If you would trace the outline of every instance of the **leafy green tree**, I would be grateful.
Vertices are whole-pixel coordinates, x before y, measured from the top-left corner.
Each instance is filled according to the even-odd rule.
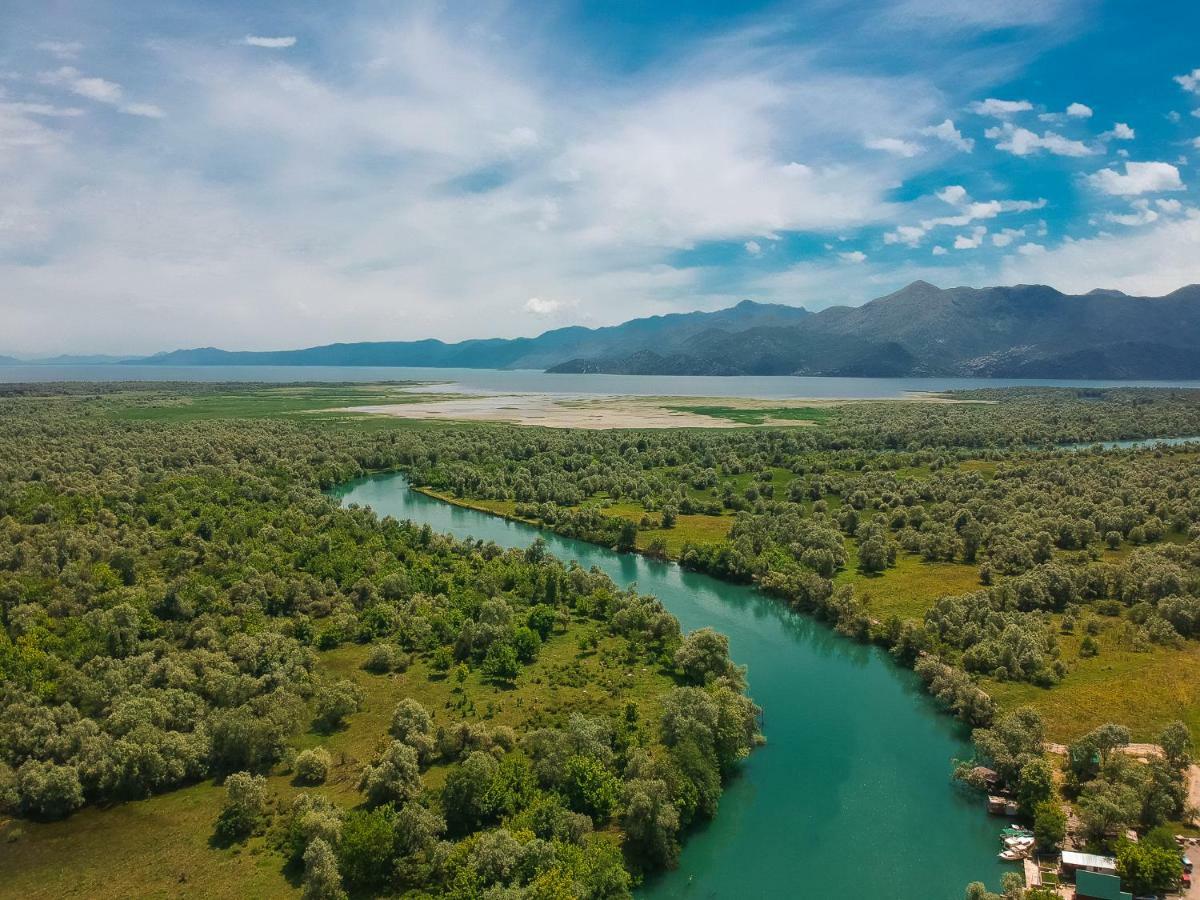
[[[1067,816],[1065,811],[1057,800],[1047,799],[1038,803],[1034,808],[1033,814],[1034,824],[1033,831],[1038,844],[1042,848],[1047,849],[1060,847],[1065,839],[1067,824]]]
[[[225,802],[216,824],[215,833],[218,840],[228,843],[243,841],[261,829],[267,817],[267,803],[266,780],[263,776],[240,772],[229,775],[225,781],[226,795]]]
[[[345,816],[337,849],[341,873],[350,886],[364,890],[377,889],[386,884],[391,875],[396,854],[395,809],[389,805],[368,809],[352,810]]]
[[[728,638],[709,627],[702,627],[686,635],[675,654],[675,664],[689,681],[695,684],[704,684],[716,678],[737,673],[729,657],[729,647]]]
[[[317,837],[312,840],[304,854],[304,872],[302,892],[303,900],[344,900],[346,894],[343,889],[335,855],[329,844],[323,838]]]
[[[576,755],[567,759],[562,784],[564,793],[572,809],[588,814],[598,823],[606,822],[617,804],[620,792],[620,783],[608,769],[593,757]]]
[[[323,784],[328,775],[332,762],[329,752],[319,747],[305,750],[297,755],[294,767],[296,781],[301,784],[312,785]]]
[[[481,670],[485,676],[496,681],[505,682],[511,682],[520,672],[521,668],[517,653],[512,644],[505,642],[497,642],[490,647],[481,666]]]
[[[392,803],[401,804],[417,796],[422,788],[417,751],[405,743],[394,740],[383,750],[374,763],[364,767],[357,787],[367,795],[368,802],[373,805]]]
[[[1049,763],[1043,758],[1033,758],[1021,768],[1016,789],[1017,798],[1023,814],[1031,817],[1039,805],[1053,797],[1055,792],[1053,772]]]
[[[1123,839],[1118,844],[1116,856],[1118,874],[1122,880],[1122,886],[1137,895],[1162,893],[1177,888],[1183,869],[1178,848],[1165,849],[1157,846],[1148,846]]]

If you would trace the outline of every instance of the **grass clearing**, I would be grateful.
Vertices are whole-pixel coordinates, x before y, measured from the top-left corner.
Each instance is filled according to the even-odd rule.
[[[847,540],[848,558],[847,568],[836,577],[835,582],[852,584],[859,595],[867,598],[872,615],[882,621],[894,615],[907,619],[920,620],[939,597],[964,594],[981,589],[977,566],[950,562],[926,562],[917,554],[899,553],[895,566],[881,573],[868,575],[857,570],[857,549],[853,540]]]
[[[676,412],[689,413],[736,422],[740,424],[757,426],[766,424],[802,422],[816,424],[826,421],[836,413],[832,409],[825,407],[769,407],[757,408],[726,406],[707,406],[673,405],[664,408]]]

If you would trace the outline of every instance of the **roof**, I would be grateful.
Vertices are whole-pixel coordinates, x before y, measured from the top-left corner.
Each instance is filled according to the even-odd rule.
[[[1067,866],[1115,871],[1117,863],[1113,857],[1064,850],[1061,857],[1063,864]]]
[[[1082,871],[1077,874],[1076,885],[1078,897],[1094,898],[1092,900],[1132,900],[1132,894],[1121,890],[1121,880],[1116,876],[1086,871]]]

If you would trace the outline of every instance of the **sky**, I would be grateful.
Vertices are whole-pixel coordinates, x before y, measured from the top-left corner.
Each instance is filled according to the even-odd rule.
[[[866,302],[920,278],[941,286],[1044,283],[1073,294],[1103,287],[1156,296],[1200,280],[1200,6],[1189,0],[931,0],[771,2],[304,2],[209,0],[0,0],[0,354],[146,353],[183,347],[270,349],[349,341],[532,335],[567,324],[605,325],[644,315],[730,306],[744,298],[820,308]]]

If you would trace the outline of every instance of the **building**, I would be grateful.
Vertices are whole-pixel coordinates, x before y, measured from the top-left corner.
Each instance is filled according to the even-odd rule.
[[[1116,860],[1111,857],[1073,851],[1064,850],[1061,857],[1063,874],[1069,876],[1078,872],[1088,872],[1116,876]]]
[[[1076,899],[1081,900],[1133,900],[1133,894],[1121,890],[1121,882],[1119,877],[1113,874],[1104,874],[1082,869],[1077,871],[1076,880]]]

